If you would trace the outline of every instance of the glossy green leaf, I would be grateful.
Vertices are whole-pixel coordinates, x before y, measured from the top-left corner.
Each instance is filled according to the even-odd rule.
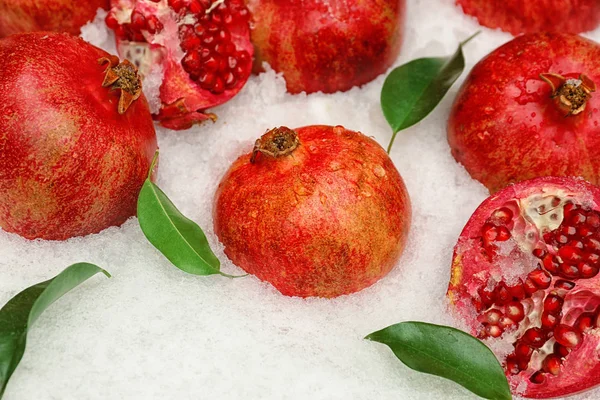
[[[137,214],[142,231],[148,240],[172,263],[180,269],[188,273],[198,275],[208,275],[219,274],[230,277],[229,275],[220,272],[220,262],[211,249],[204,233],[197,224],[183,215],[160,188],[150,180],[150,176],[146,180],[138,197]],[[150,170],[154,170],[154,161]]]
[[[70,266],[54,278],[30,287],[19,293],[0,309],[0,399],[4,393],[9,380],[22,358],[25,350],[28,331],[44,310],[65,294],[97,273],[101,272],[110,277],[106,271],[92,264],[84,263],[78,263]]]
[[[483,398],[497,400],[508,400],[512,399],[508,383],[503,370],[494,354],[481,341],[466,333],[453,328],[420,322],[403,322],[386,328],[368,335],[366,339],[386,344],[403,363],[414,370],[450,379]]]
[[[451,57],[422,58],[411,61],[394,69],[385,80],[381,94],[381,106],[385,117],[393,130],[393,134],[388,147],[388,153],[390,152],[397,133],[417,123],[423,119],[434,109],[463,71],[465,66],[465,62],[462,47],[480,32],[478,32],[458,45],[457,51]]]

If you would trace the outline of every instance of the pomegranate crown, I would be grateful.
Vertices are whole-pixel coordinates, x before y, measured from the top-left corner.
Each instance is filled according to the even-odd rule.
[[[108,63],[104,79],[102,83],[102,87],[109,87],[113,90],[121,89],[118,107],[118,114],[124,114],[131,104],[141,96],[142,92],[142,86],[141,79],[138,74],[137,68],[130,62],[126,60],[119,62],[119,58],[115,56],[101,57],[97,62],[101,65]]]
[[[297,148],[300,143],[297,135],[295,131],[286,127],[280,127],[269,130],[258,139],[256,140],[250,161],[251,163],[255,163],[258,153],[261,153],[271,157],[276,158],[290,154]]]
[[[552,90],[551,98],[553,98],[559,108],[567,113],[566,116],[577,115],[585,110],[587,101],[596,89],[595,83],[585,74],[580,74],[578,79],[571,78],[567,78],[562,75],[551,73],[540,74],[540,78],[550,86]]]

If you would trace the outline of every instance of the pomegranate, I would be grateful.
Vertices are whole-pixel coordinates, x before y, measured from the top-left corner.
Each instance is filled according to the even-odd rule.
[[[173,129],[187,129],[195,123],[217,118],[214,114],[205,112],[206,109],[226,102],[238,93],[245,84],[251,72],[253,51],[249,36],[249,13],[242,0],[111,0],[112,8],[106,18],[107,26],[115,31],[119,54],[133,62],[139,68],[142,75],[149,73],[151,66],[157,62],[163,67],[164,77],[160,88],[161,110],[155,117],[163,126]]]
[[[0,40],[0,179],[0,227],[30,239],[37,238],[57,240],[98,232],[110,226],[119,225],[136,212],[137,196],[147,175],[152,158],[157,146],[153,122],[134,66],[91,45],[79,38],[63,33],[38,32],[12,35]]]
[[[108,9],[110,0],[88,0],[84,1],[78,0],[0,0],[0,38],[16,33],[20,33],[36,31],[50,31],[65,32],[78,35],[82,26],[95,17],[98,8]]]
[[[511,185],[484,201],[473,214],[465,226],[455,247],[448,296],[452,309],[468,324],[472,334],[488,340],[492,346],[509,350],[502,361],[514,391],[529,398],[543,398],[563,396],[589,388],[600,383],[600,239],[600,189],[578,178],[560,177],[541,177]]]
[[[387,70],[395,62],[400,50],[404,26],[405,0],[375,0],[354,2],[343,0],[246,0],[253,19],[251,38],[256,50],[255,71],[260,71],[265,60],[276,71],[283,72],[288,91],[292,93],[321,91],[327,93],[346,90],[369,82]]]
[[[483,183],[492,193],[511,183],[540,176],[580,176],[595,184],[600,184],[600,136],[599,115],[600,97],[593,94],[600,79],[600,45],[576,35],[539,33],[520,36],[495,50],[475,66],[461,88],[452,108],[448,124],[448,139],[454,158],[463,164],[472,177]]]
[[[592,30],[600,24],[600,3],[596,0],[548,0],[542,1],[520,0],[456,0],[466,14],[476,17],[481,25],[491,28],[499,28],[504,31],[517,35],[521,33],[529,33],[549,31],[577,33]]]
[[[283,127],[270,130],[257,141],[253,152],[242,156],[235,161],[222,180],[216,193],[214,209],[214,223],[216,234],[224,245],[226,255],[238,266],[262,280],[269,282],[284,295],[305,297],[316,296],[329,298],[358,291],[373,284],[391,270],[403,250],[409,228],[411,215],[410,201],[402,179],[384,150],[372,139],[339,126],[309,126],[293,130]]]

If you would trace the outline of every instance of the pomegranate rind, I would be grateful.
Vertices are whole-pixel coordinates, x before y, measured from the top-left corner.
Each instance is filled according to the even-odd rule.
[[[355,86],[364,85],[383,73],[396,61],[402,45],[406,4],[405,0],[375,0],[360,2],[353,1],[285,0],[247,0],[247,5],[252,14],[252,25],[251,38],[256,50],[254,72],[262,72],[265,61],[276,71],[282,71],[289,93],[318,92],[330,93],[348,90]]]
[[[595,29],[600,23],[600,3],[596,0],[560,0],[542,1],[520,0],[456,0],[457,4],[461,7],[464,13],[475,17],[481,25],[494,29],[499,28],[514,35],[546,31],[579,33]]]
[[[238,266],[262,280],[269,282],[284,295],[306,297],[315,296],[328,298],[356,292],[373,284],[393,268],[404,248],[410,224],[411,214],[410,200],[402,179],[385,151],[373,140],[360,133],[339,127],[323,126],[309,126],[295,130],[301,143],[291,154],[277,158],[259,154],[255,163],[250,163],[251,153],[244,154],[234,162],[220,183],[216,193],[213,212],[215,232],[225,247],[225,254]]]
[[[588,99],[585,110],[579,114],[566,116],[566,112],[557,107],[552,96],[552,87],[540,78],[540,74],[553,73],[575,78],[584,73],[594,82],[600,83],[600,44],[576,35],[552,33],[537,33],[520,36],[493,51],[474,67],[459,91],[451,111],[447,129],[448,141],[454,158],[463,165],[472,177],[482,183],[493,193],[512,183],[541,176],[580,176],[594,184],[600,184],[600,138],[598,124],[598,111],[600,107],[600,96],[594,92]]]
[[[501,277],[507,273],[494,260],[490,261],[481,251],[481,245],[477,243],[481,235],[482,228],[489,219],[492,212],[518,199],[527,199],[533,196],[558,194],[594,210],[600,210],[600,189],[582,179],[563,177],[542,177],[512,185],[486,199],[475,211],[465,226],[454,249],[450,281],[447,296],[451,310],[469,329],[471,334],[478,335],[482,326],[477,318],[479,314],[472,301],[479,300],[478,289],[485,286],[492,277]],[[528,380],[535,370],[530,368],[514,376],[508,375],[513,391],[528,398],[549,398],[568,395],[589,389],[600,383],[600,328],[595,328],[584,333],[583,344],[578,348],[573,349],[564,361],[558,376],[546,374],[544,383],[540,385],[533,384]],[[575,303],[589,301],[596,306],[600,303],[600,278],[574,280],[577,287],[565,295],[565,310],[569,307],[573,308]],[[574,319],[567,314],[562,320],[573,325]],[[503,337],[489,340],[508,340]],[[580,296],[588,296],[583,301]],[[527,277],[525,273],[521,277]]]

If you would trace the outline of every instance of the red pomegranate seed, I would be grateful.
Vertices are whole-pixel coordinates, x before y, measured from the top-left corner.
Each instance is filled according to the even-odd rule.
[[[598,274],[599,270],[599,268],[584,262],[578,264],[577,267],[581,275],[581,277],[587,279],[592,278]]]
[[[550,275],[545,271],[537,269],[529,273],[528,278],[534,283],[537,288],[541,289],[545,289],[549,287],[552,279]]]
[[[553,274],[556,274],[559,270],[560,264],[557,258],[551,254],[547,254],[544,258],[543,261],[543,265],[545,269],[549,272]]]
[[[514,355],[509,355],[506,360],[506,370],[509,374],[514,375],[518,374],[521,370],[519,367],[518,361]]]
[[[592,328],[594,323],[594,314],[592,313],[582,313],[578,318],[575,323],[573,327],[579,331],[582,332],[586,332],[587,330]]]
[[[538,290],[538,288],[531,278],[527,277],[523,284],[523,287],[526,294],[530,296]]]
[[[498,226],[507,224],[512,220],[513,216],[513,214],[511,210],[505,207],[503,207],[498,209],[493,212],[490,218],[491,223]]]
[[[562,298],[553,293],[552,293],[548,295],[547,296],[544,301],[544,311],[546,311],[552,313],[556,313],[560,312],[564,301]]]
[[[561,244],[566,244],[569,240],[569,239],[566,235],[562,234],[558,235],[557,234],[556,241]]]
[[[597,214],[599,213],[593,212],[588,215],[586,222],[589,227],[593,229],[600,227],[600,215]]]
[[[552,314],[546,311],[545,310],[542,314],[541,319],[542,329],[546,330],[547,331],[552,331],[557,324],[559,323],[560,319],[560,317],[554,314]]]
[[[529,378],[532,383],[537,384],[541,384],[545,382],[545,377],[542,371],[537,371]]]
[[[523,305],[519,302],[514,301],[507,304],[505,309],[505,313],[507,317],[508,317],[515,322],[519,322],[523,320],[525,315],[524,314],[524,309]]]
[[[202,62],[199,53],[196,51],[191,51],[186,53],[181,62],[182,65],[185,71],[189,73],[198,72],[202,66]]]
[[[584,244],[586,251],[591,252],[600,252],[600,242],[598,239],[589,237],[584,239]]]
[[[570,226],[564,225],[560,227],[560,232],[565,235],[569,235],[571,236],[576,234],[577,230],[574,226]]]
[[[496,304],[503,305],[512,300],[512,296],[510,292],[504,282],[500,282],[496,288],[495,290],[495,294]]]
[[[111,29],[115,30],[119,25],[119,23],[114,13],[112,11],[108,13],[105,19],[105,22],[107,26]]]
[[[569,279],[578,279],[580,276],[579,270],[576,265],[568,264],[562,264],[560,265],[559,274],[563,277]]]
[[[542,364],[542,369],[546,372],[556,376],[559,374],[561,365],[561,361],[559,357],[553,354],[549,354],[544,360]]]
[[[501,336],[503,332],[502,328],[498,327],[500,326],[493,325],[489,325],[485,327],[485,329],[487,334],[492,337],[497,338]]]
[[[539,328],[530,328],[524,333],[521,339],[526,343],[535,348],[541,348],[546,341],[547,341],[547,337],[545,333]]]
[[[163,27],[163,25],[158,18],[154,15],[150,15],[146,20],[147,28],[146,28],[149,33],[154,34],[162,31]]]
[[[570,290],[574,288],[576,283],[568,281],[560,279],[561,280],[557,280],[554,286],[557,288],[566,290]]]
[[[572,327],[564,324],[559,324],[554,329],[554,337],[558,343],[568,348],[573,348],[578,346],[582,341],[582,337],[581,333]]]
[[[520,300],[524,299],[526,296],[522,281],[520,278],[518,283],[513,286],[509,286],[508,289],[513,298],[513,299]]]
[[[197,0],[191,0],[188,6],[188,9],[191,13],[196,14],[204,13],[206,10],[204,6]]]
[[[495,240],[498,234],[497,229],[498,228],[490,224],[485,224],[482,229],[482,236],[484,240],[484,242],[491,242]]]
[[[513,328],[515,325],[516,327],[516,322],[514,321],[510,318],[506,316],[503,316],[500,320],[498,324],[502,329],[506,331],[507,330]]]
[[[216,77],[214,73],[209,71],[202,71],[199,76],[198,81],[200,84],[202,88],[209,90],[213,87]]]
[[[577,230],[577,234],[582,237],[587,237],[593,234],[595,230],[589,226],[585,225],[584,226],[580,226]]]
[[[478,293],[482,302],[486,307],[486,308],[490,306],[494,303],[495,299],[495,296],[494,289],[488,289],[487,287],[483,288],[483,287],[478,289]]]
[[[140,12],[136,10],[134,10],[131,15],[131,25],[132,29],[138,31],[142,30],[146,28],[146,19],[144,15]]]
[[[547,253],[546,250],[539,248],[535,248],[532,253],[537,258],[541,259],[545,257]]]
[[[229,88],[233,87],[237,83],[237,79],[233,73],[229,72],[225,74],[224,81],[227,88]]]
[[[515,355],[518,359],[525,360],[529,361],[530,360],[533,353],[533,348],[525,343],[521,342],[518,342],[515,346]]]
[[[583,223],[586,222],[587,217],[586,216],[582,211],[578,211],[573,213],[572,213],[570,217],[570,222],[575,225],[578,225]]]
[[[564,246],[559,249],[558,254],[561,258],[562,258],[563,262],[576,262],[580,261],[582,257],[580,252],[577,248],[569,246]]]
[[[497,236],[496,240],[499,241],[507,241],[511,236],[510,232],[506,227],[502,226],[497,228]]]
[[[184,0],[167,0],[168,5],[177,13],[183,9],[185,5]]]
[[[570,350],[566,347],[556,342],[554,345],[554,353],[562,358],[567,357],[570,352]]]
[[[579,250],[582,250],[584,247],[583,242],[579,240],[571,240],[567,245],[575,248]]]

